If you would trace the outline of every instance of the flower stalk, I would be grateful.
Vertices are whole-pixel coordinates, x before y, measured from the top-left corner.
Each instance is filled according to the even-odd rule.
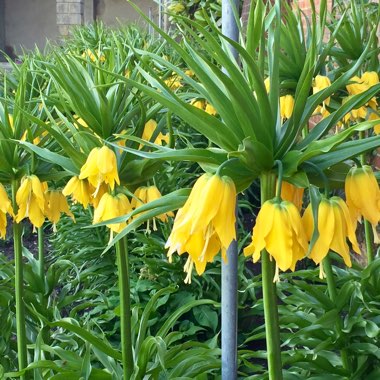
[[[39,274],[42,284],[44,284],[45,278],[45,261],[44,242],[44,231],[42,227],[41,227],[39,228],[38,229],[38,256]]]
[[[337,297],[336,285],[334,275],[332,268],[331,259],[330,261],[329,255],[325,255],[327,256],[323,260],[323,267],[326,278],[329,296],[331,301],[336,305],[338,295]],[[342,364],[345,369],[351,373],[351,366],[347,350],[345,348],[341,348],[341,354]],[[338,316],[336,324],[337,331],[342,334],[343,327],[342,318]]]
[[[125,237],[116,243],[116,248],[118,272],[120,303],[120,317],[121,339],[122,362],[123,370],[123,379],[127,380],[131,379],[134,367],[132,347],[131,322],[130,288],[129,269],[128,255],[126,238]]]
[[[373,241],[374,236],[373,238],[371,223],[365,218],[363,218],[363,222],[365,235],[365,242],[367,258],[367,265],[371,264],[372,263],[374,258]],[[361,165],[366,165],[366,157],[364,153],[360,155],[360,161]],[[359,138],[361,139],[365,139],[365,132],[360,130],[359,134]]]
[[[23,300],[24,294],[23,271],[22,239],[22,228],[21,224],[14,221],[13,226],[14,255],[15,263],[15,288],[16,310],[16,320],[17,342],[18,364],[20,371],[27,367],[27,346],[26,335],[25,312],[25,308]],[[14,211],[17,211],[16,195],[19,185],[19,181],[15,180],[12,183],[12,203]],[[25,380],[27,376],[21,375],[19,380]]]
[[[269,380],[283,380],[282,371],[281,353],[280,342],[280,334],[277,303],[276,288],[276,284],[273,280],[275,273],[274,266],[275,264],[274,260],[270,260],[268,252],[264,249],[261,254],[262,262],[262,283],[263,291],[264,311],[266,334],[268,365]],[[263,173],[260,178],[261,182],[261,204],[274,197],[276,186],[276,175],[273,173]]]

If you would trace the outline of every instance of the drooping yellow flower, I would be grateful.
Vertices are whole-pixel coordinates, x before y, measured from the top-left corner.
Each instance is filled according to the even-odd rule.
[[[88,128],[88,124],[81,118],[77,116],[79,115],[74,114],[73,117],[75,120],[75,126],[77,127],[78,125],[85,128]]]
[[[85,163],[82,167],[80,172],[79,179],[84,180],[82,179],[88,178],[89,183],[96,188],[94,195],[95,197],[101,185],[104,182],[109,185],[112,190],[114,189],[115,183],[120,184],[118,173],[116,156],[114,152],[109,148],[106,145],[101,148],[95,147],[97,148],[92,149]]]
[[[317,75],[314,80],[313,87],[313,94],[317,94],[316,93],[325,89],[331,86],[331,82],[329,78],[327,76]],[[330,114],[328,110],[327,112],[326,106],[329,105],[330,101],[330,96],[323,101],[321,105],[318,105],[316,109],[313,114],[321,114],[323,119],[324,118],[326,117]]]
[[[289,95],[281,96],[280,99],[280,115],[282,120],[290,118],[293,112],[294,106],[294,99],[292,95],[288,94]]]
[[[291,202],[296,206],[299,211],[302,209],[304,190],[304,188],[297,187],[290,183],[285,181],[282,181],[281,194],[281,198],[284,200]]]
[[[364,83],[363,83],[362,79],[357,76],[355,76],[350,79],[350,83],[346,85],[346,88],[349,94],[352,95],[356,95],[361,93],[367,90],[368,88],[368,86]]]
[[[351,83],[346,86],[349,95],[356,95],[362,93],[366,91],[373,86],[379,83],[379,78],[377,72],[365,72],[361,77],[355,76],[349,80],[353,83]],[[367,104],[372,108],[376,110],[377,102],[374,96]]]
[[[98,61],[101,62],[105,62],[106,59],[103,53],[100,53],[98,49],[94,50],[96,51],[94,52],[90,49],[88,49],[82,53],[82,57],[84,58],[88,57],[92,62]]]
[[[329,78],[327,76],[317,75],[314,80],[313,90],[313,94],[314,94],[327,88],[331,86],[331,82]],[[327,105],[329,105],[330,101],[330,97],[329,97],[325,99],[324,102]]]
[[[355,233],[355,229],[351,219],[347,204],[340,198],[335,196],[329,199],[323,198],[320,203],[318,209],[318,221],[315,223],[312,212],[311,205],[307,207],[302,219],[308,239],[310,240],[313,234],[314,229],[317,224],[319,236],[312,248],[309,257],[318,265],[328,253],[331,250],[339,254],[343,259],[347,266],[351,267],[350,251],[346,239],[349,239],[355,252],[360,253]]]
[[[213,116],[215,116],[217,114],[217,110],[209,103],[206,103],[205,112]]]
[[[181,78],[175,73],[173,73],[172,76],[165,80],[164,79],[164,83],[172,90],[175,90],[182,87]]]
[[[343,121],[347,124],[350,120],[355,122],[361,119],[365,119],[367,115],[367,107],[363,106],[360,107],[355,109],[353,109],[348,113],[344,116]],[[347,97],[342,99],[342,104],[345,104],[350,98],[351,97]]]
[[[252,234],[252,243],[244,249],[244,256],[253,255],[253,261],[257,262],[260,257],[261,251],[265,248],[269,254],[273,257],[276,262],[276,266],[283,271],[290,269],[294,272],[296,262],[305,257],[308,247],[306,235],[303,228],[300,214],[295,205],[288,201],[280,201],[275,198],[264,202],[257,216],[255,225]],[[277,273],[275,279],[277,279]]]
[[[193,99],[190,103],[190,104],[199,109],[202,109],[202,111],[205,107],[205,101],[202,99]]]
[[[374,125],[374,133],[378,135],[379,133],[380,135],[380,117],[376,114],[372,112],[371,112],[368,117],[368,120],[373,121],[377,120],[378,122],[378,124]]]
[[[14,214],[11,202],[5,189],[1,183],[0,184],[0,238],[4,239],[6,237],[7,217],[7,213],[13,217],[14,217]]]
[[[162,195],[156,186],[143,186],[138,188],[137,188],[131,201],[131,206],[133,210],[143,205],[153,201],[162,197]],[[163,222],[168,222],[168,216],[174,217],[173,211],[156,216]],[[153,219],[153,230],[158,230],[155,223],[155,219]],[[149,229],[149,223],[148,225],[148,231]]]
[[[233,180],[226,176],[221,177],[217,174],[213,175],[206,173],[197,180],[184,206],[178,210],[171,233],[165,246],[168,250],[168,256],[170,262],[174,251],[180,255],[187,252],[189,257],[185,266],[185,271],[187,275],[185,282],[191,282],[191,275],[194,264],[197,272],[200,276],[204,271],[207,262],[212,262],[216,254],[221,251],[223,259],[226,259],[226,251],[232,241],[236,239],[235,222],[236,189]]]
[[[61,191],[57,190],[51,190],[46,192],[45,197],[45,215],[53,225],[53,231],[56,232],[56,225],[60,219],[61,213],[64,213],[70,217],[75,221],[75,217],[70,210],[65,196],[63,195]]]
[[[0,182],[0,210],[1,212],[10,214],[13,218],[15,216],[13,211],[12,204],[4,187]]]
[[[18,206],[18,212],[16,218],[16,222],[18,223],[25,218],[28,217],[31,223],[37,228],[41,227],[44,222],[45,218],[44,212],[45,206],[45,198],[44,193],[46,189],[45,185],[41,183],[38,177],[34,175],[30,175],[23,178],[20,186],[16,194],[16,202]]]
[[[91,192],[90,185],[87,180],[82,180],[75,176],[71,178],[62,191],[62,194],[65,196],[71,195],[71,196],[74,201],[82,204],[85,209],[91,201]]]
[[[100,200],[100,201],[94,212],[93,224],[99,223],[105,221],[125,215],[131,211],[131,206],[129,201],[126,195],[122,193],[115,195],[105,193]],[[119,233],[126,226],[126,222],[119,223],[114,223],[105,225],[111,230],[111,240],[112,238],[112,232]]]
[[[362,82],[369,87],[371,87],[379,83],[379,76],[377,72],[373,71],[369,72],[364,72],[362,76],[361,77]]]
[[[150,141],[157,127],[157,123],[155,120],[151,119],[149,121],[145,123],[144,130],[142,135],[142,139],[148,141]],[[162,145],[162,141],[169,145],[169,136],[160,132],[157,136],[154,142],[155,144]],[[140,145],[139,149],[141,149],[142,145]]]
[[[378,183],[371,167],[367,165],[363,165],[362,167],[354,167],[348,172],[345,183],[346,202],[352,218],[356,226],[356,221],[361,221],[362,217],[363,217],[371,223],[373,230],[376,243],[380,243],[379,237],[377,233],[376,228],[380,220],[380,191]]]
[[[108,192],[108,185],[104,183],[102,183],[95,194],[96,189],[91,185],[90,186],[90,194],[91,194],[90,198],[90,202],[93,206],[94,208],[98,207],[98,205],[103,195]]]

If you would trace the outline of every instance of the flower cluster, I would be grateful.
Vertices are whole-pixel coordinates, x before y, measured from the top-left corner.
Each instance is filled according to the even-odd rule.
[[[322,197],[318,207],[317,212],[313,212],[311,205],[307,207],[302,217],[299,212],[302,205],[302,196],[300,190],[285,182],[282,186],[281,198],[288,199],[286,200],[275,198],[264,203],[257,217],[253,232],[252,242],[244,250],[245,256],[252,255],[254,263],[259,260],[261,251],[265,248],[269,254],[276,262],[276,268],[284,271],[290,269],[294,271],[296,262],[306,256],[313,260],[316,264],[320,264],[330,250],[335,252],[341,256],[347,266],[351,266],[350,250],[347,239],[356,253],[361,254],[355,234],[357,221],[364,217],[372,224],[375,240],[378,244],[379,239],[376,229],[380,219],[380,189],[370,165],[358,168],[352,168],[347,176],[345,185],[346,195],[346,201],[336,196],[330,198]],[[313,240],[314,235],[312,247],[307,244]],[[323,270],[321,266],[321,276],[323,276]],[[275,279],[279,278],[277,273]],[[293,202],[298,203],[297,207]]]
[[[102,148],[95,148],[91,150],[86,161],[82,167],[79,176],[72,177],[66,185],[62,192],[65,197],[70,195],[73,201],[81,204],[86,208],[91,204],[94,208],[93,224],[99,223],[124,216],[144,204],[152,201],[161,197],[161,194],[155,186],[141,187],[136,190],[135,195],[131,203],[125,194],[121,186],[116,188],[116,185],[120,185],[120,181],[118,171],[117,158],[113,150],[104,145]],[[111,231],[110,239],[112,239],[114,233],[120,233],[127,225],[127,221],[118,221],[105,224]],[[173,216],[172,212],[157,216],[160,220],[166,222],[168,216]],[[154,121],[150,120],[147,124],[153,125],[153,129],[155,129]],[[155,229],[156,225],[154,220],[153,224]]]
[[[29,175],[22,178],[21,183],[16,193],[15,199],[16,203],[15,207],[17,210],[16,213],[6,191],[3,185],[0,183],[0,237],[4,239],[6,235],[7,219],[7,214],[14,219],[17,224],[26,218],[28,218],[34,228],[40,228],[43,224],[46,218],[53,224],[53,230],[55,231],[57,222],[59,221],[61,213],[65,213],[74,219],[73,215],[70,211],[65,197],[60,190],[48,190],[47,182],[41,182],[39,178],[35,175]]]

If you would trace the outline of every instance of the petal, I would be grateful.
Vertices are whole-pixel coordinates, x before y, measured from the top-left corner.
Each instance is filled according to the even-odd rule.
[[[98,174],[99,171],[97,166],[98,156],[98,155],[100,148],[96,147],[97,148],[93,148],[89,154],[85,163],[81,168],[80,172],[79,179],[84,179],[90,176],[94,176]]]
[[[331,249],[337,253],[342,257],[344,261],[347,266],[351,267],[351,261],[349,252],[349,248],[346,241],[347,231],[347,225],[342,211],[338,203],[334,202],[333,208],[335,223],[334,237],[331,243]]]
[[[334,216],[334,212],[330,201],[326,199],[322,199],[319,206],[318,211],[318,230],[319,234],[318,238],[313,247],[309,256],[316,264],[319,264],[322,260],[328,253],[334,236],[334,230],[336,223]]]
[[[275,207],[272,228],[266,238],[266,248],[269,254],[275,259],[276,263],[281,270],[285,271],[291,267],[293,260],[293,255],[292,251],[293,243],[291,227],[290,221],[285,207],[281,204],[276,204]]]
[[[224,190],[220,205],[218,210],[212,222],[212,223],[219,238],[223,248],[227,249],[233,240],[236,240],[236,189],[233,181],[227,177],[223,177],[223,181],[225,182]]]

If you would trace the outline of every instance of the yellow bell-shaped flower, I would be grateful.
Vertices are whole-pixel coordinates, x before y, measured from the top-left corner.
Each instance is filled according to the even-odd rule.
[[[207,262],[212,262],[216,254],[221,251],[223,259],[226,259],[226,251],[232,241],[236,239],[235,221],[236,191],[234,183],[231,178],[226,176],[220,177],[219,175],[203,174],[196,182],[186,202],[182,208],[178,210],[171,233],[165,246],[168,250],[168,256],[170,262],[174,251],[180,255],[186,252],[190,255],[184,269],[188,273],[185,282],[191,282],[191,274],[194,264],[197,272],[200,276],[204,271]]]
[[[148,141],[150,141],[157,127],[157,123],[155,120],[151,119],[149,121],[145,123],[144,130],[142,135],[142,139]],[[160,132],[159,133],[156,138],[155,137],[154,143],[158,145],[162,145],[164,141],[167,144],[169,144],[169,136]],[[140,150],[143,146],[144,145],[140,144],[139,148]]]
[[[131,206],[129,201],[126,195],[122,193],[115,195],[105,193],[100,200],[100,201],[94,212],[93,224],[99,223],[105,221],[125,215],[131,211]],[[114,223],[105,225],[111,230],[111,239],[112,237],[112,232],[119,233],[126,226],[126,222],[122,222],[118,223]]]
[[[371,167],[367,165],[363,165],[362,167],[353,167],[347,175],[345,183],[346,202],[352,218],[356,226],[356,221],[361,221],[362,217],[363,217],[371,223],[376,243],[380,243],[379,237],[377,233],[376,228],[380,220],[380,191],[378,183]]]
[[[34,175],[30,175],[23,178],[20,186],[16,194],[16,202],[18,206],[18,212],[16,218],[16,222],[18,223],[25,218],[28,217],[31,223],[37,228],[41,227],[44,222],[45,218],[44,212],[45,206],[45,198],[44,193],[47,187],[42,183],[41,183],[38,177]]]
[[[281,96],[280,99],[280,115],[282,120],[290,118],[293,112],[294,106],[294,99],[292,95],[288,94],[289,95]]]
[[[132,209],[136,209],[144,204],[151,202],[162,197],[162,195],[156,186],[143,186],[138,188],[137,188],[131,201],[131,205]],[[156,217],[163,222],[168,222],[168,216],[174,217],[173,211],[161,214]],[[157,228],[154,217],[153,220],[153,229],[155,232]],[[149,232],[149,221],[147,229]]]
[[[88,178],[89,183],[96,188],[94,195],[95,197],[101,185],[104,182],[109,185],[112,190],[114,189],[115,183],[120,184],[118,173],[116,156],[114,152],[109,148],[106,145],[101,148],[95,147],[97,148],[92,149],[85,163],[82,167],[80,172],[79,179],[84,180],[82,179]]]
[[[244,249],[244,256],[253,255],[253,261],[257,262],[260,257],[261,251],[265,248],[269,254],[273,257],[276,262],[277,267],[283,271],[290,269],[294,272],[296,263],[305,256],[308,249],[307,239],[302,224],[301,217],[297,208],[294,204],[288,201],[280,201],[275,198],[265,202],[262,206],[257,216],[255,225],[252,234],[252,243]]]
[[[91,192],[90,185],[87,180],[82,180],[75,176],[71,178],[62,191],[62,194],[65,196],[71,195],[71,196],[74,201],[82,204],[85,209],[91,201]]]
[[[314,80],[313,87],[313,94],[314,94],[327,88],[331,86],[331,82],[329,78],[327,76],[317,75]],[[330,96],[323,101],[324,104],[329,105],[330,101]]]
[[[217,115],[217,111],[214,107],[214,106],[209,103],[206,103],[205,110],[205,112],[213,116]]]
[[[61,191],[57,190],[51,190],[46,192],[45,197],[45,215],[53,225],[53,231],[56,232],[56,225],[60,219],[61,213],[64,213],[70,217],[75,221],[75,217],[70,210],[65,196],[63,195]]]
[[[355,234],[355,229],[351,219],[347,205],[341,198],[335,196],[329,199],[323,198],[320,203],[318,209],[318,219],[316,223],[314,220],[311,205],[307,207],[302,219],[308,239],[310,240],[313,234],[316,225],[319,235],[311,250],[309,257],[318,265],[328,253],[331,250],[339,254],[343,259],[346,265],[351,267],[351,261],[349,247],[346,240],[348,238],[352,245],[354,251],[360,254],[359,248]]]
[[[302,209],[304,190],[304,188],[297,187],[294,185],[286,181],[282,181],[281,194],[281,199],[291,202],[296,206],[299,211]]]
[[[14,217],[14,213],[13,211],[12,204],[5,189],[1,183],[0,184],[0,238],[4,239],[6,237],[7,217],[6,215],[7,213],[13,217]]]

